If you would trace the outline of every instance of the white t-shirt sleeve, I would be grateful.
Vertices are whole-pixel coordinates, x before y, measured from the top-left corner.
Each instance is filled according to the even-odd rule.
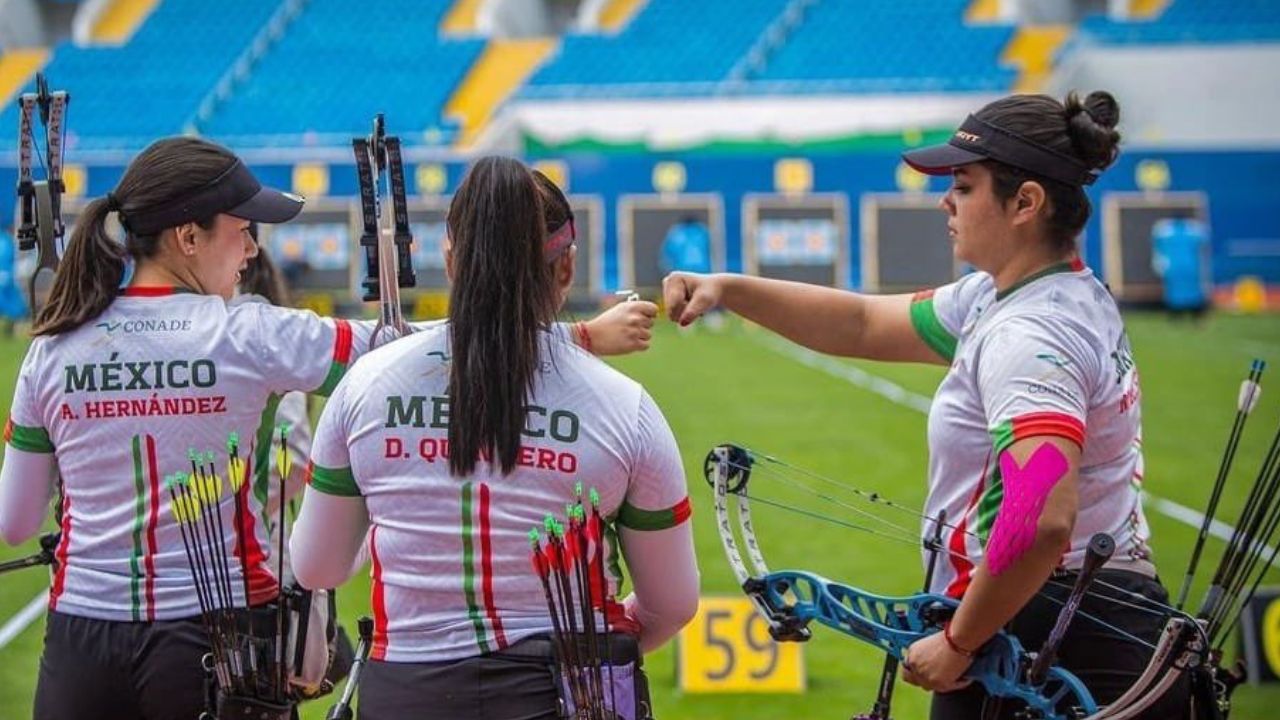
[[[670,528],[685,522],[690,515],[688,492],[679,450],[670,427],[659,409],[647,392],[642,391],[638,412],[637,451],[626,496],[618,512],[618,525],[635,530],[650,531]]]
[[[307,468],[304,501],[290,541],[290,556],[295,576],[304,587],[315,588],[337,587],[351,575],[369,524],[367,507],[352,473],[348,444],[349,401],[351,396],[350,383],[340,382],[334,390],[318,422],[311,446],[311,458]]]
[[[1098,359],[1084,338],[1075,330],[1047,318],[1018,317],[1007,321],[985,338],[978,356],[977,370],[979,390],[996,451],[1001,452],[1019,439],[1040,435],[1060,436],[1083,446],[1090,385],[1089,378],[1097,377]]]
[[[4,431],[5,447],[3,466],[0,470],[0,538],[11,545],[23,542],[38,532],[48,514],[48,504],[56,486],[57,470],[53,446],[38,407],[36,375],[40,345],[38,340],[30,348],[19,371],[13,400]]]
[[[647,392],[641,392],[637,438],[639,453],[628,491],[617,520],[621,547],[635,591],[623,601],[627,615],[637,621],[641,628],[639,643],[642,652],[649,652],[659,647],[678,632],[694,615],[698,606],[699,576],[694,549],[687,487],[679,451],[669,425]]]
[[[333,392],[318,421],[311,447],[311,453],[307,476],[307,483],[311,490],[340,497],[358,497],[362,495],[352,473],[348,442],[348,403],[351,396],[350,383],[341,382]]]
[[[321,317],[313,312],[256,303],[243,303],[234,308],[233,322],[244,325],[252,346],[245,348],[256,360],[271,389],[278,394],[295,391],[325,396],[331,393],[354,360],[367,349],[374,324],[370,322]]]
[[[920,338],[943,358],[949,361],[954,359],[957,343],[966,320],[978,299],[991,284],[990,276],[984,273],[974,272],[954,282],[935,289],[922,291],[913,296],[910,311],[912,324]]]

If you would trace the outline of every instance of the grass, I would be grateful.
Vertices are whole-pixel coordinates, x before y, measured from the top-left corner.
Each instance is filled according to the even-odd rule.
[[[678,333],[664,324],[650,353],[618,360],[616,366],[644,383],[664,411],[681,446],[695,510],[696,542],[705,594],[738,594],[712,522],[709,490],[700,476],[703,457],[714,444],[729,441],[763,450],[804,467],[918,507],[923,500],[926,463],[924,415],[782,356],[759,341],[758,331],[731,325],[721,334]],[[1216,316],[1201,326],[1168,323],[1161,315],[1132,315],[1127,320],[1142,376],[1147,490],[1195,509],[1204,506],[1233,415],[1236,389],[1252,357],[1269,352],[1280,363],[1280,318]],[[870,647],[820,629],[804,649],[809,688],[804,695],[685,695],[675,689],[673,655],[669,647],[647,658],[657,718],[705,720],[778,717],[844,718],[870,708],[882,659]],[[885,593],[914,593],[921,579],[918,549],[758,507],[756,529],[773,567],[801,567]],[[39,623],[0,651],[0,718],[29,717],[40,646]],[[1266,445],[1280,420],[1280,402],[1265,396],[1240,447],[1236,469],[1219,517],[1229,522],[1237,515]],[[1179,584],[1196,533],[1192,528],[1156,513],[1149,514],[1157,556],[1167,587]],[[40,570],[29,570],[0,578],[0,622],[17,611],[48,581]],[[938,368],[854,363],[920,394],[930,394],[943,374]],[[1234,719],[1271,717],[1280,699],[1280,688],[1246,686],[1238,691]],[[350,628],[354,617],[368,612],[368,581],[360,577],[341,590],[340,611]],[[902,685],[895,694],[895,717],[916,718],[927,716],[927,696]],[[21,351],[19,342],[0,346],[0,398],[8,399]],[[1224,543],[1210,540],[1203,567],[1212,569]],[[321,719],[331,698],[304,708],[303,718]],[[32,550],[28,547],[0,550],[2,558]]]

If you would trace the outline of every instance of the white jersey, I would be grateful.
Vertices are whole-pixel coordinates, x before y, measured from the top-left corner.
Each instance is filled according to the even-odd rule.
[[[551,514],[561,520],[579,482],[600,492],[602,514],[628,529],[659,530],[674,527],[689,518],[689,503],[679,451],[666,421],[642,387],[568,341],[562,332],[543,334],[540,370],[529,403],[518,464],[509,476],[482,456],[471,477],[451,477],[448,461],[449,343],[447,324],[415,335],[367,355],[336,388],[317,426],[309,481],[311,490],[339,496],[362,497],[369,515],[374,634],[371,657],[394,662],[442,661],[496,651],[528,635],[552,631],[541,584],[532,568],[528,533]],[[616,541],[611,538],[609,583],[615,594],[620,586]]]
[[[49,600],[49,609],[90,618],[124,621],[164,620],[198,615],[199,606],[180,531],[173,517],[164,477],[191,469],[187,450],[215,450],[217,471],[225,477],[227,439],[233,431],[241,438],[241,457],[248,456],[250,480],[239,489],[248,510],[236,525],[230,485],[225,483],[220,504],[237,605],[244,602],[239,539],[243,536],[249,591],[254,605],[273,598],[279,589],[267,559],[271,553],[261,514],[268,495],[271,432],[279,397],[292,390],[328,394],[367,340],[371,327],[255,302],[229,307],[221,298],[158,288],[131,288],[125,291],[99,317],[68,333],[34,339],[20,370],[5,436],[9,445],[24,452],[53,453],[62,479],[61,536]]]
[[[934,397],[928,421],[929,487],[926,515],[934,518],[945,509],[949,526],[942,534],[949,554],[940,555],[931,590],[962,597],[981,558],[1003,497],[998,455],[1019,439],[1041,435],[1064,437],[1083,447],[1079,479],[1079,509],[1070,545],[1060,565],[1078,569],[1091,535],[1104,531],[1115,538],[1118,547],[1110,565],[1150,572],[1147,525],[1140,502],[1143,467],[1141,442],[1138,374],[1117,306],[1106,289],[1080,261],[1055,266],[999,293],[987,273],[973,273],[950,285],[917,294],[911,307],[911,319],[922,339],[952,364]],[[932,535],[932,522],[925,521],[924,533]]]

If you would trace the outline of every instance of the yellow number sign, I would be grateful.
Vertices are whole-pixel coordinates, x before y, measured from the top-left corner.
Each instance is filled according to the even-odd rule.
[[[297,301],[297,307],[304,309],[308,309],[320,315],[328,317],[334,315],[334,301],[332,296],[320,293],[308,293],[302,295]]]
[[[445,292],[425,292],[419,295],[414,304],[413,320],[430,320],[443,318],[447,316],[449,295]]]
[[[1280,596],[1271,599],[1264,612],[1261,633],[1261,640],[1266,661],[1274,675],[1280,676]]]
[[[677,643],[677,673],[680,690],[691,693],[741,692],[766,693],[800,693],[805,691],[805,678],[801,645],[797,643],[777,643],[769,636],[767,624],[745,597],[702,597],[696,617],[682,630]]]

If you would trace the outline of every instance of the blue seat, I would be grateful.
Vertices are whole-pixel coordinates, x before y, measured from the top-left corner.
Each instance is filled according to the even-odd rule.
[[[315,142],[367,132],[374,112],[387,112],[389,130],[401,135],[406,144],[428,144],[452,137],[457,125],[441,118],[445,103],[485,46],[483,40],[441,38],[438,29],[442,14],[450,7],[447,1],[383,0],[362,5],[357,13],[346,0],[311,0],[278,43],[265,54],[245,80],[200,128],[212,137],[242,144],[273,144],[272,136],[282,136],[295,145],[299,136]]]
[[[1220,44],[1244,42],[1280,42],[1280,4],[1272,0],[1176,0],[1158,17],[1150,20],[1118,21],[1102,16],[1088,17],[1080,26],[1081,42],[1116,45],[1165,44]]]
[[[53,88],[69,90],[72,100],[68,110],[69,148],[139,148],[156,137],[181,133],[201,102],[273,13],[276,5],[258,0],[222,0],[214,4],[203,0],[169,0],[159,5],[125,46],[81,48],[69,43],[59,44],[44,72]],[[17,123],[12,105],[0,113],[0,127],[10,127]]]

